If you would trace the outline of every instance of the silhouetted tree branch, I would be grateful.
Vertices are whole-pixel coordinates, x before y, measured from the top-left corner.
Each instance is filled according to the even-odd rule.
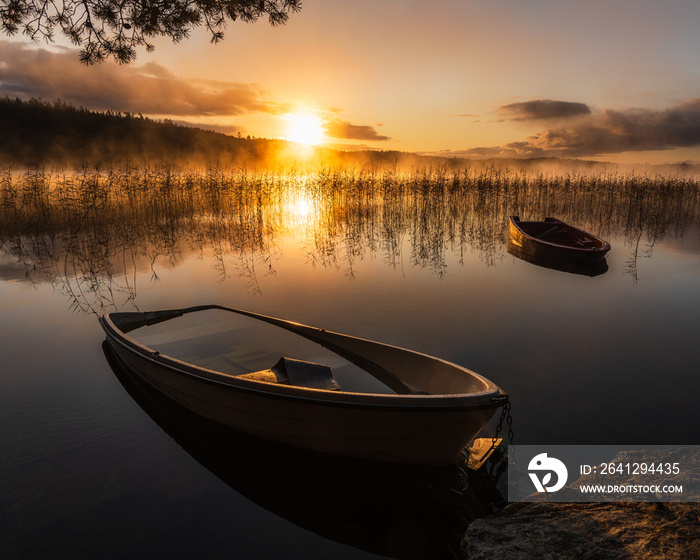
[[[110,56],[121,63],[127,63],[136,59],[136,47],[143,46],[150,52],[155,47],[148,40],[158,36],[168,36],[176,43],[187,38],[194,27],[203,25],[211,33],[211,42],[217,42],[224,38],[224,30],[229,21],[254,22],[266,15],[272,26],[286,23],[290,13],[300,11],[302,0],[182,0],[170,1],[148,0],[0,0],[0,25],[5,33],[12,35],[20,31],[35,40],[42,38],[51,42],[57,29],[75,44],[82,47],[80,58],[86,65],[100,62]]]

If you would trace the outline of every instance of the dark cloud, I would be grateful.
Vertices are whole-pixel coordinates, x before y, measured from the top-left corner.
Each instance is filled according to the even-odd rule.
[[[329,149],[341,151],[345,152],[362,151],[375,151],[380,150],[372,145],[361,143],[363,144],[356,144],[334,143],[326,143],[322,146]]]
[[[580,157],[634,151],[661,150],[700,145],[700,99],[693,99],[666,110],[639,109],[624,111],[606,110],[601,113],[580,117],[568,125],[548,128],[522,142],[511,143],[503,146],[478,148],[467,151],[467,155],[480,156],[534,157],[539,156]]]
[[[8,41],[0,41],[0,94],[12,97],[56,99],[95,110],[125,111],[150,115],[195,116],[233,116],[248,113],[263,113],[280,114],[289,110],[288,106],[267,100],[265,90],[259,85],[206,80],[189,80],[180,77],[154,62],[139,66],[123,65],[107,62],[89,68],[79,63],[73,49],[50,50]]]
[[[500,116],[508,120],[521,121],[568,118],[591,114],[590,108],[584,103],[542,99],[515,103],[501,106],[498,111]]]
[[[368,140],[372,140],[381,141],[390,140],[390,137],[379,134],[374,127],[366,125],[354,125],[347,121],[337,119],[333,119],[324,125],[324,130],[326,135],[333,138],[345,139]]]

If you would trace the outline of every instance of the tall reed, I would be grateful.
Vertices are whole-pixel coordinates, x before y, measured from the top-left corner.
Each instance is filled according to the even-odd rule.
[[[274,274],[280,239],[291,236],[305,248],[310,264],[343,268],[352,277],[358,260],[378,254],[389,266],[416,265],[443,274],[452,253],[462,260],[467,251],[476,251],[486,264],[493,264],[505,251],[509,215],[536,220],[550,214],[606,237],[623,235],[633,254],[645,235],[649,243],[669,237],[679,237],[700,225],[700,185],[694,178],[606,174],[574,174],[552,175],[508,172],[495,168],[476,171],[449,172],[440,168],[401,173],[395,170],[380,173],[340,168],[306,172],[251,173],[212,166],[196,171],[161,165],[123,165],[119,167],[84,167],[70,172],[36,169],[19,172],[8,169],[0,172],[0,249],[25,267],[29,279],[49,281],[72,293],[88,293],[104,303],[114,304],[115,293],[132,300],[135,270],[151,270],[153,279],[157,279],[156,262],[172,267],[188,253],[213,254],[221,278],[237,273],[246,276],[255,291],[259,274]]]

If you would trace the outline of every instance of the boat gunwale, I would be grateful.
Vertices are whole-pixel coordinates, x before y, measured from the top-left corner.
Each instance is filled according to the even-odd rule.
[[[510,217],[510,223],[518,232],[529,240],[536,243],[552,247],[587,255],[599,253],[603,255],[607,253],[611,248],[610,243],[588,232],[553,217],[545,217],[544,221],[530,220],[520,220],[519,216],[514,215]],[[591,247],[578,247],[535,237],[521,227],[521,223],[539,223],[537,224],[548,223],[555,224],[576,231],[597,242],[601,243],[601,246]]]
[[[385,408],[395,410],[404,408],[413,411],[437,411],[444,412],[448,409],[463,410],[467,408],[473,410],[495,408],[501,405],[505,393],[492,381],[464,367],[437,357],[404,348],[320,329],[316,330],[347,338],[360,340],[434,360],[475,378],[487,387],[483,391],[464,393],[430,394],[391,394],[365,393],[337,390],[328,390],[298,386],[279,384],[247,379],[192,364],[164,354],[137,341],[119,329],[112,320],[110,312],[99,318],[100,323],[105,331],[110,342],[116,342],[138,358],[176,373],[197,379],[198,381],[223,387],[229,390],[260,394],[269,397],[330,406]],[[269,318],[249,312],[243,314],[264,320]],[[315,329],[294,322],[275,319],[289,324]],[[133,312],[134,315],[145,315],[141,312]],[[296,333],[306,338],[304,334]]]

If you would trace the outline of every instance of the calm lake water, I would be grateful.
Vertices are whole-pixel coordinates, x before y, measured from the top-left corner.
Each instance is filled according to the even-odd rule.
[[[219,172],[197,179],[162,171],[125,170],[116,175],[34,176],[4,178],[0,235],[0,546],[3,558],[274,558],[450,558],[469,517],[484,515],[499,498],[493,489],[466,486],[459,472],[378,466],[281,448],[235,433],[192,416],[147,391],[113,360],[96,317],[107,310],[149,310],[218,303],[410,348],[462,364],[492,380],[510,394],[516,444],[698,444],[700,376],[700,199],[696,183],[610,178],[571,181],[480,176],[466,177],[325,174],[228,178]],[[530,220],[553,214],[611,241],[606,270],[589,275],[554,270],[522,260],[507,252],[507,218],[512,213]],[[167,344],[214,359],[242,343],[218,316],[203,324],[189,325]]]

